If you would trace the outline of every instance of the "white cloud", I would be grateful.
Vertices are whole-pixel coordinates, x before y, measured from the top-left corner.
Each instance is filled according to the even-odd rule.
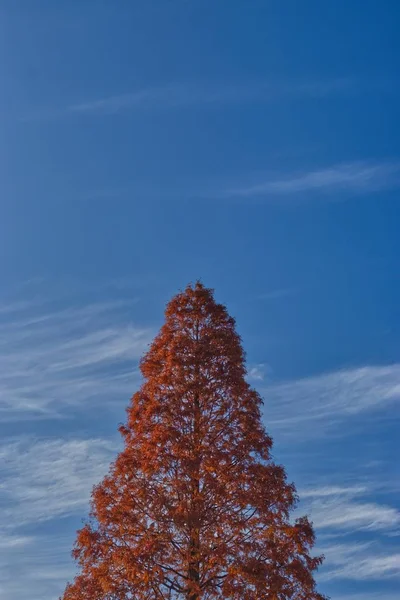
[[[227,190],[221,195],[228,197],[285,196],[306,192],[335,193],[343,192],[361,194],[389,188],[397,188],[400,184],[400,165],[399,161],[388,162],[356,161],[351,163],[337,164],[326,168],[300,173],[290,173],[285,176],[275,178],[270,177],[264,181],[255,184],[242,187],[238,186]]]
[[[312,520],[317,529],[335,529],[347,531],[366,530],[385,530],[392,532],[399,529],[400,525],[400,514],[398,510],[392,507],[370,502],[369,503],[355,502],[341,499],[337,496],[324,501],[320,500],[316,500],[311,503],[309,509]]]
[[[4,530],[10,529],[15,535],[15,529],[25,524],[42,522],[56,517],[87,513],[92,486],[101,480],[108,470],[108,465],[116,455],[117,447],[114,442],[100,439],[73,439],[69,440],[57,439],[34,440],[28,438],[15,441],[7,440],[0,448],[0,489],[4,505],[0,517],[0,527]],[[7,537],[8,544],[18,544],[21,538],[17,537]],[[21,544],[27,539],[23,536]]]
[[[16,440],[6,439],[0,447],[0,493],[2,501],[2,509],[0,515],[0,596],[9,600],[19,600],[28,596],[34,600],[52,600],[58,597],[67,581],[71,579],[75,570],[70,557],[76,529],[88,511],[92,486],[100,481],[108,471],[109,464],[115,457],[119,448],[115,441],[100,439],[35,439],[30,437]],[[68,537],[62,534],[61,518],[72,517],[76,520],[76,526],[70,527]],[[51,520],[51,526],[45,524]]]
[[[21,303],[10,304],[0,317],[0,420],[16,420],[60,415],[67,406],[84,406],[95,397],[97,404],[118,397],[127,400],[138,380],[137,361],[145,350],[152,334],[147,328],[134,326],[125,315],[125,305],[119,302],[101,303],[49,310],[48,306],[32,302],[31,304]]]
[[[304,434],[320,435],[331,426],[341,422],[346,418],[350,418],[364,413],[386,409],[390,405],[394,405],[400,401],[400,363],[386,366],[369,366],[337,371],[329,373],[264,387],[261,391],[265,399],[265,411],[268,418],[268,427],[291,434],[297,434],[299,424]],[[397,414],[393,410],[392,419]]]
[[[11,548],[4,552],[0,547],[0,596],[6,600],[18,600],[28,597],[32,600],[53,600],[59,596],[65,586],[66,581],[72,578],[75,569],[69,557],[72,546],[72,540],[59,535],[48,534],[50,535],[32,537],[27,544]]]
[[[326,557],[326,567],[319,577],[319,581],[345,580],[345,579],[358,581],[380,581],[400,578],[400,554],[386,551],[379,548],[377,544],[367,543],[351,543],[347,544],[334,544],[321,549]]]
[[[67,581],[71,579],[75,570],[70,557],[74,537],[81,518],[88,512],[90,495],[93,484],[98,483],[107,472],[109,464],[117,452],[116,443],[100,439],[40,439],[26,438],[18,440],[5,440],[0,447],[0,493],[2,500],[2,509],[0,515],[0,596],[9,600],[19,600],[28,596],[33,600],[52,600],[58,597]],[[60,518],[72,516],[76,517],[76,526],[72,527],[68,536],[63,535]],[[51,527],[44,525],[51,520]]]
[[[368,488],[364,486],[352,486],[348,487],[332,486],[324,486],[326,487],[312,488],[307,488],[299,491],[299,495],[301,499],[310,498],[320,498],[336,496],[341,496],[346,495],[353,496],[367,492]]]
[[[352,486],[322,486],[299,491],[299,496],[302,504],[300,512],[306,511],[310,516],[316,528],[321,531],[327,531],[334,534],[339,534],[343,532],[354,532],[358,530],[371,531],[380,531],[391,534],[400,530],[400,513],[396,508],[375,502],[364,500],[363,497],[370,495],[372,491],[367,486],[356,485]]]
[[[248,379],[252,382],[259,382],[264,380],[267,374],[270,370],[269,366],[263,363],[259,363],[254,365],[250,365],[248,369]]]
[[[33,302],[5,303],[0,313],[0,414],[4,420],[64,414],[70,408],[76,411],[95,400],[97,406],[119,397],[124,405],[137,384],[136,363],[153,334],[150,330],[131,325],[124,303],[110,302],[51,309]],[[0,557],[0,596],[12,600],[19,600],[27,595],[34,600],[48,600],[58,596],[66,580],[72,576],[73,568],[68,559],[73,540],[49,534],[50,526],[58,531],[60,519],[86,515],[92,484],[100,481],[117,450],[115,442],[99,439],[43,439],[24,438],[4,441],[0,448],[0,491],[2,498]],[[352,579],[357,580],[394,579],[398,570],[398,552],[369,544],[336,544],[336,538],[349,539],[354,532],[377,539],[399,529],[399,512],[392,507],[377,502],[368,485],[359,484],[343,474],[343,479],[320,485],[309,480],[309,487],[299,492],[302,503],[300,513],[309,512],[317,527],[318,538],[326,544],[327,560],[320,576],[326,580]],[[372,366],[346,370],[274,385],[263,384],[269,423],[283,431],[325,431],[329,423],[384,408],[396,403],[400,396],[400,364],[381,367]],[[249,376],[260,383],[265,374],[265,364],[255,364],[250,367]]]
[[[0,546],[0,551],[4,551],[11,552],[15,549],[25,548],[27,546],[31,544],[35,539],[31,536],[27,536],[15,534],[11,534],[3,530],[1,531]]]

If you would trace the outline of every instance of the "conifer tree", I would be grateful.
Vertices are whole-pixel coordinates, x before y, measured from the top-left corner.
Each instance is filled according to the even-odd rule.
[[[73,554],[79,564],[80,572],[73,583],[67,586],[62,600],[211,600],[215,599],[248,600],[324,600],[323,596],[317,592],[313,575],[323,559],[309,555],[314,544],[313,528],[305,516],[292,522],[290,515],[297,502],[295,487],[287,481],[284,469],[273,462],[270,455],[272,443],[262,424],[260,410],[262,402],[259,394],[247,384],[244,355],[234,322],[222,305],[216,303],[211,291],[198,282],[173,298],[166,308],[164,325],[140,364],[144,382],[127,409],[127,424],[119,427],[125,444],[103,481],[93,489],[91,519],[79,532]]]

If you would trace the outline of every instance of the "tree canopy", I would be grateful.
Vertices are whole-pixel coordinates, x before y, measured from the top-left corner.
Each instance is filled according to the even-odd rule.
[[[297,500],[295,487],[287,481],[284,468],[271,459],[272,440],[266,432],[261,419],[261,398],[246,380],[245,358],[234,320],[223,305],[216,303],[212,291],[197,283],[174,297],[166,308],[164,324],[140,364],[144,380],[140,390],[135,393],[127,410],[127,424],[119,427],[125,444],[106,477],[93,489],[90,521],[79,531],[73,554],[81,569],[75,581],[67,586],[62,600],[210,600],[222,598],[236,600],[324,600],[316,590],[314,574],[323,558],[311,556],[314,539],[313,527],[306,517],[290,519]]]

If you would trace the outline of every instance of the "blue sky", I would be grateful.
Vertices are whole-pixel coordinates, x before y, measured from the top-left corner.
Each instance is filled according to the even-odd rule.
[[[166,301],[189,282],[201,278],[234,315],[247,353],[250,379],[265,398],[265,424],[275,440],[274,457],[285,465],[302,498],[301,511],[311,514],[326,562],[318,577],[321,590],[335,600],[396,600],[400,577],[400,524],[398,442],[400,383],[400,236],[400,166],[398,2],[393,1],[336,2],[167,0],[118,2],[100,1],[3,0],[0,5],[1,50],[0,143],[0,428],[1,435],[0,596],[6,600],[53,600],[75,572],[69,556],[76,531],[87,511],[91,484],[100,480],[121,444],[116,431],[130,396],[139,385],[137,361],[160,326]]]

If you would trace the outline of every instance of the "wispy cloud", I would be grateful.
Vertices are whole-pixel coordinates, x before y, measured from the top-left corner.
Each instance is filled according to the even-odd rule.
[[[0,542],[0,551],[12,551],[12,549],[16,549],[23,548],[32,543],[34,538],[31,536],[26,536],[15,534],[10,534],[4,531],[3,530]]]
[[[221,106],[249,103],[270,103],[286,99],[303,97],[308,98],[322,98],[333,95],[350,93],[360,88],[360,82],[353,78],[344,77],[327,80],[294,80],[223,82],[198,81],[194,82],[171,82],[160,85],[143,87],[121,93],[111,93],[107,95],[74,102],[67,106],[45,110],[30,116],[27,120],[59,118],[67,115],[74,116],[100,116],[122,114],[127,112],[142,111],[166,110],[199,107],[212,107],[217,108]]]
[[[348,532],[354,532],[358,530],[369,531],[380,531],[391,534],[400,532],[400,512],[395,508],[384,504],[368,501],[372,491],[368,486],[355,485],[353,486],[322,486],[299,491],[301,502],[300,512],[305,511],[309,513],[316,528],[321,531],[336,535]]]
[[[343,531],[369,530],[374,531],[382,530],[391,532],[399,531],[400,525],[400,514],[398,510],[392,507],[371,502],[363,502],[359,501],[355,502],[352,498],[334,495],[328,499],[317,499],[311,502],[309,509],[312,519],[316,527],[320,530],[333,529]]]
[[[140,194],[144,197],[153,198],[163,196],[167,201],[179,197],[200,201],[243,202],[262,202],[287,206],[312,201],[338,202],[379,192],[386,192],[400,188],[400,159],[395,157],[391,160],[357,160],[325,166],[276,172],[257,177],[257,181],[244,174],[231,176],[228,181],[188,182],[177,187],[161,188],[155,184],[140,187]],[[95,190],[86,194],[85,199],[123,196],[138,190],[137,185],[133,183],[122,188],[112,188],[104,190]],[[282,288],[259,294],[259,299],[272,300],[284,298],[295,294],[297,290],[290,288]]]
[[[399,416],[398,403],[400,396],[400,366],[396,364],[385,366],[372,366],[343,370],[276,385],[264,386],[265,408],[267,425],[281,442],[286,433],[297,459],[303,463],[308,460],[303,450],[299,451],[299,444],[306,439],[313,442],[309,466],[304,473],[303,484],[298,490],[300,501],[297,514],[308,514],[316,529],[318,546],[317,550],[324,554],[326,559],[318,578],[321,583],[345,581],[391,581],[400,578],[398,543],[400,528],[400,513],[395,492],[385,479],[385,469],[382,477],[369,469],[363,470],[359,460],[350,466],[349,457],[345,454],[336,440],[328,439],[326,434],[334,427],[336,436],[354,435],[354,422],[361,423],[370,415],[390,415],[391,420]],[[335,467],[329,466],[331,451],[335,454]],[[374,418],[376,436],[381,421]],[[319,462],[326,459],[327,463],[321,471]]]
[[[83,113],[111,114],[126,110],[144,109],[177,108],[206,105],[218,105],[256,101],[272,101],[283,96],[305,96],[318,98],[335,93],[347,91],[354,88],[354,80],[346,78],[323,81],[259,82],[249,82],[237,84],[184,83],[145,88],[122,94],[109,96],[71,105],[66,109],[70,112]]]
[[[357,161],[349,163],[339,164],[300,173],[290,173],[279,177],[270,176],[263,181],[254,184],[243,186],[239,185],[224,191],[221,195],[227,197],[284,197],[306,193],[318,192],[325,194],[343,192],[355,194],[363,194],[390,188],[397,188],[400,184],[400,162],[396,160],[391,162]]]
[[[341,579],[367,581],[382,581],[386,579],[400,579],[400,554],[386,551],[375,544],[369,543],[350,543],[348,544],[333,544],[322,549],[326,558],[326,563],[330,567],[323,571],[319,577],[320,581],[329,581],[337,579]]]
[[[364,486],[352,486],[348,487],[332,486],[323,486],[318,488],[311,488],[300,490],[299,492],[301,499],[310,498],[322,498],[349,495],[353,496],[365,493],[368,488]]]
[[[72,439],[23,437],[18,439],[4,439],[0,447],[0,491],[2,508],[0,516],[0,595],[8,600],[29,596],[33,600],[51,600],[58,597],[65,582],[72,577],[74,570],[70,557],[75,528],[79,526],[81,517],[87,514],[92,486],[100,481],[107,472],[108,466],[117,453],[118,445],[116,441],[96,438],[86,439]],[[73,518],[76,524],[71,528],[68,538],[62,535],[61,518]],[[45,525],[48,521],[52,521],[51,527]]]
[[[267,374],[271,372],[270,368],[267,364],[259,363],[254,365],[250,365],[248,369],[248,379],[253,382],[259,382],[264,380]]]
[[[368,486],[355,485],[351,486],[322,486],[299,491],[301,502],[300,512],[309,514],[317,532],[318,550],[325,555],[325,562],[319,578],[320,581],[344,580],[382,580],[400,577],[400,555],[388,542],[392,535],[400,532],[400,513],[396,508],[368,500],[373,492]]]
[[[74,568],[69,557],[72,541],[64,536],[59,534],[51,533],[45,536],[41,535],[31,536],[26,543],[10,547],[0,553],[0,596],[8,600],[17,600],[28,597],[32,600],[53,600],[59,597],[64,583],[73,576]],[[2,536],[8,535],[2,531]]]
[[[133,390],[134,382],[138,380],[137,362],[151,338],[151,333],[148,329],[132,324],[120,302],[105,302],[56,309],[52,309],[47,305],[16,304],[13,312],[11,302],[0,317],[0,419],[9,420],[54,416],[63,412],[67,407],[84,405],[94,398],[100,403],[122,395],[126,399]]]
[[[264,387],[260,391],[264,394],[269,427],[282,432],[297,434],[298,426],[302,425],[304,434],[307,429],[314,434],[322,433],[332,425],[342,422],[346,418],[350,418],[363,413],[381,410],[398,403],[400,399],[400,365],[396,363],[388,366],[368,366],[338,371]],[[394,412],[392,418],[396,417]]]
[[[4,420],[61,415],[87,407],[121,399],[121,409],[138,383],[136,364],[152,335],[149,329],[132,323],[125,302],[115,301],[65,305],[65,301],[45,302],[29,301],[4,302],[0,311],[0,415]],[[73,569],[68,557],[73,540],[50,534],[54,524],[58,532],[66,518],[74,520],[86,513],[92,484],[101,480],[118,448],[118,440],[101,439],[95,436],[89,438],[35,438],[5,439],[0,446],[0,492],[2,499],[0,557],[0,596],[17,600],[30,591],[32,600],[49,600],[59,595],[63,582],[71,577]],[[400,530],[399,512],[386,496],[384,504],[372,493],[368,481],[350,479],[348,471],[334,481],[309,479],[307,488],[299,490],[301,514],[308,512],[315,524],[327,558],[321,577],[324,581],[395,579],[399,552],[380,543],[380,539]],[[258,362],[249,367],[249,377],[263,388],[268,414],[268,428],[279,429],[280,437],[285,432],[325,431],[331,422],[393,406],[400,397],[400,365],[372,366],[345,370],[273,385],[263,381],[268,366]],[[364,541],[356,544],[352,538],[358,530]]]
[[[6,440],[0,447],[1,478],[2,512],[0,521],[2,530],[10,530],[14,537],[8,537],[8,545],[18,545],[30,540],[24,537],[16,537],[15,530],[25,524],[42,522],[56,517],[72,515],[78,513],[84,514],[88,508],[91,489],[94,483],[100,481],[107,471],[109,464],[116,453],[117,445],[114,441],[99,439],[51,439],[35,440],[28,438],[17,440]]]
[[[398,600],[399,597],[397,593],[382,591],[378,593],[371,592],[373,593],[365,592],[367,593],[357,594],[343,595],[341,594],[337,596],[335,600]]]

